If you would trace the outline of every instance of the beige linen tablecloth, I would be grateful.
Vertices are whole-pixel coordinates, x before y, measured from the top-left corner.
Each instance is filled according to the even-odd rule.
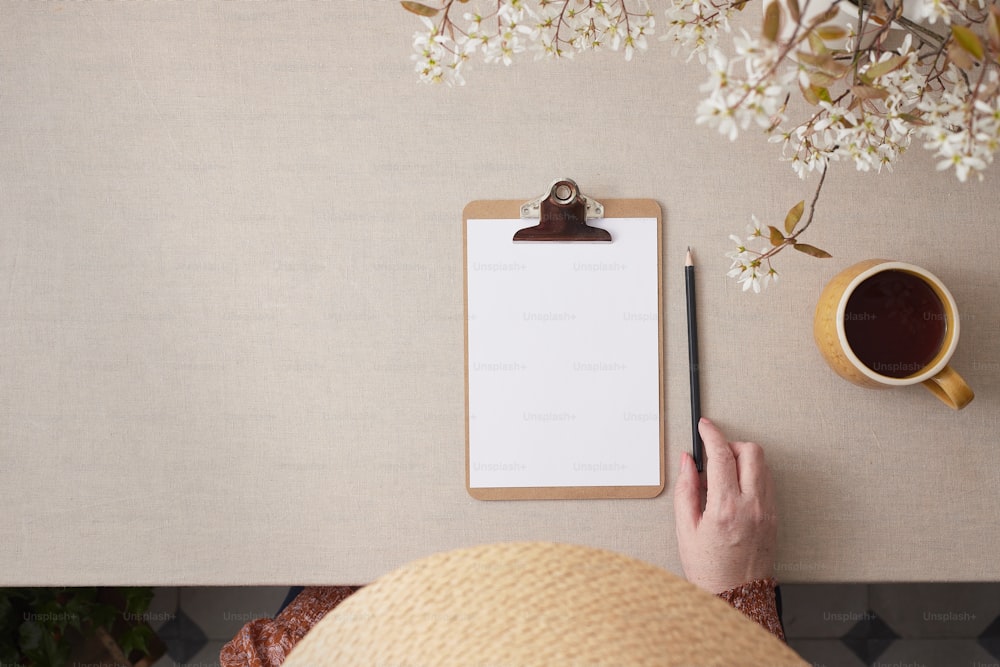
[[[996,464],[1000,359],[996,256],[1000,183],[995,167],[981,184],[961,185],[916,144],[891,174],[857,174],[851,165],[835,164],[805,240],[833,253],[833,260],[780,255],[781,282],[763,295],[744,294],[726,275],[730,233],[742,233],[753,212],[770,224],[814,190],[816,178],[801,182],[756,129],[733,143],[693,121],[705,70],[657,42],[629,63],[611,52],[553,64],[524,58],[512,68],[472,63],[463,89],[419,85],[409,58],[418,21],[394,3],[359,0],[333,3],[8,3],[0,15],[0,584],[223,584],[360,583],[427,553],[487,541],[553,539],[611,548],[678,571],[672,518],[671,487],[654,501],[492,502],[473,501],[464,488],[464,409],[461,210],[472,199],[537,197],[553,178],[569,175],[592,197],[655,197],[664,208],[668,481],[690,440],[682,267],[687,244],[699,253],[703,407],[734,438],[763,443],[777,479],[782,516],[777,576],[784,581],[1000,579],[1000,469]],[[822,286],[837,270],[869,256],[922,264],[947,282],[962,309],[962,337],[953,363],[978,393],[968,410],[953,413],[921,388],[876,392],[847,385],[827,368],[812,343],[812,309]]]

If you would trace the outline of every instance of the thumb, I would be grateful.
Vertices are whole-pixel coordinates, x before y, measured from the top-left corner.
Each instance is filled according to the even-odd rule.
[[[694,462],[689,452],[683,452],[681,460],[680,469],[675,485],[674,500],[675,523],[678,530],[689,531],[694,529],[700,521],[702,515],[701,498],[701,482]]]

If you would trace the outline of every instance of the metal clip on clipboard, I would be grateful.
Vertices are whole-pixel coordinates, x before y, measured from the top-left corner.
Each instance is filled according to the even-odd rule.
[[[612,242],[611,233],[604,229],[589,226],[586,220],[604,218],[604,208],[602,204],[583,195],[575,182],[567,177],[553,182],[546,194],[521,206],[521,218],[539,217],[539,225],[518,230],[513,237],[513,242],[547,242],[551,241],[574,242]]]

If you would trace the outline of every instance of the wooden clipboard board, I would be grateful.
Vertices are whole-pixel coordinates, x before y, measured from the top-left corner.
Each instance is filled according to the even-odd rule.
[[[583,195],[574,181],[559,178],[543,196],[526,203],[520,200],[473,201],[463,211],[466,439],[466,489],[479,500],[621,498],[652,498],[662,492],[665,482],[664,312],[662,305],[662,213],[657,201],[649,199],[612,199],[599,203]],[[520,302],[563,304],[567,306],[540,310],[536,304],[519,311]],[[560,403],[558,392],[577,395],[573,405]],[[608,312],[595,317],[594,308]]]

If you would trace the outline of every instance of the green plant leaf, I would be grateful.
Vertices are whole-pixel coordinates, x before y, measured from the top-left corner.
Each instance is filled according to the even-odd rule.
[[[902,113],[899,117],[906,122],[913,124],[917,126],[926,126],[930,124],[919,115],[915,115],[920,113],[916,111],[912,113]]]
[[[885,61],[876,63],[869,67],[862,77],[865,83],[871,83],[880,77],[897,69],[903,65],[907,61],[907,56],[897,55],[891,57]]]
[[[786,216],[785,223],[785,232],[787,235],[791,235],[795,227],[801,219],[804,211],[804,200],[798,203],[790,209]]]
[[[64,667],[69,660],[70,642],[65,631],[73,619],[66,607],[81,589],[58,587],[50,588],[27,587],[0,589],[0,664],[54,667]]]
[[[78,631],[82,632],[83,622],[89,615],[92,604],[93,603],[78,597],[68,599],[64,607],[64,612],[68,617],[68,624]]]
[[[86,629],[88,633],[92,631],[97,627],[111,628],[120,614],[120,610],[116,607],[112,605],[103,603],[95,603],[84,618],[88,621],[90,621],[91,627]]]
[[[153,589],[150,587],[129,587],[120,589],[125,599],[125,611],[133,614],[140,615],[147,611],[153,597]]]
[[[67,605],[61,604],[57,600],[52,600],[39,605],[35,611],[38,615],[36,619],[42,627],[50,631],[56,630],[61,634],[65,629],[69,621],[73,616],[73,612],[69,611]]]
[[[798,81],[799,88],[803,98],[805,101],[814,106],[818,105],[820,98],[816,93],[813,86],[804,86],[802,82]]]
[[[796,53],[796,57],[799,61],[818,68],[823,68],[832,60],[832,56],[828,53],[816,54],[805,50],[801,50]]]
[[[840,78],[827,73],[819,71],[813,71],[808,74],[809,80],[812,85],[819,87],[827,87],[836,82]]]
[[[844,28],[834,25],[825,25],[817,28],[816,32],[819,37],[824,40],[829,41],[842,39],[846,37],[848,33]]]
[[[802,243],[796,243],[794,246],[797,250],[813,257],[822,258],[829,258],[833,256],[828,253],[814,246]]]
[[[770,42],[775,42],[780,31],[782,18],[780,4],[775,0],[766,7],[762,32],[762,36]]]
[[[839,62],[834,59],[834,52],[825,49],[822,53],[813,53],[805,50],[801,50],[796,53],[796,58],[801,62],[828,73],[841,76],[850,69],[847,65]]]
[[[959,25],[952,25],[952,35],[961,47],[978,60],[982,60],[984,53],[984,48],[979,38],[972,30],[967,27]]]
[[[785,238],[777,228],[769,225],[768,227],[769,231],[769,239],[773,246],[777,246],[782,244],[785,240]]]
[[[400,3],[404,9],[418,15],[428,17],[432,17],[438,14],[440,10],[436,8],[411,0],[401,0]]]
[[[851,92],[856,98],[865,100],[876,99],[885,99],[889,97],[889,93],[885,89],[864,85],[857,85],[852,87]]]
[[[820,55],[827,53],[829,51],[821,37],[813,30],[808,33],[808,39],[810,47],[815,54]]]
[[[137,651],[144,655],[149,655],[148,643],[153,634],[151,629],[148,625],[140,624],[131,627],[117,642],[125,655],[129,656],[132,652]]]
[[[51,633],[46,633],[42,638],[39,654],[42,659],[37,664],[49,665],[53,667],[64,667],[68,662],[70,650],[70,646],[68,642],[64,641],[58,641]]]

